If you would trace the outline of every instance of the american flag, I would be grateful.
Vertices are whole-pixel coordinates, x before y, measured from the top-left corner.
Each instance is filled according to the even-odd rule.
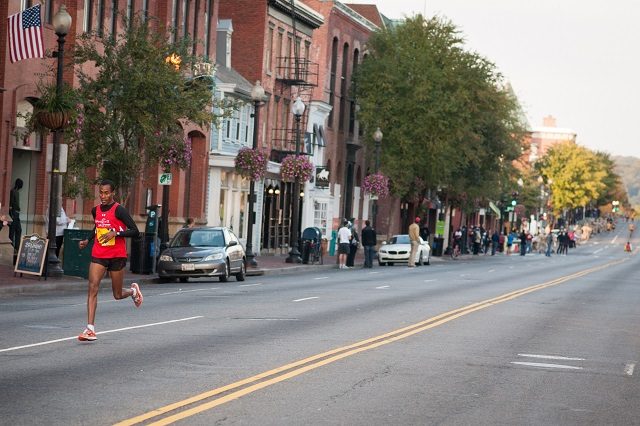
[[[40,16],[41,12],[41,5],[38,4],[19,13],[9,16],[8,21],[8,31],[10,54],[10,59],[12,63],[25,59],[32,58],[44,58],[44,52],[43,41],[41,28],[42,24]]]

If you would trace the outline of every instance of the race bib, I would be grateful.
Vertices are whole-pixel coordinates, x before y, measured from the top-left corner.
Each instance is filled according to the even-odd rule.
[[[110,231],[109,229],[105,228],[96,228],[97,239],[98,243],[102,246],[114,246],[115,244],[115,237],[109,240],[104,243],[101,242],[101,236],[102,236],[109,233]]]

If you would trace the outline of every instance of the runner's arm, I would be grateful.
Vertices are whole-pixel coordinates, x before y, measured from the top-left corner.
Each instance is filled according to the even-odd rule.
[[[116,209],[115,214],[116,218],[123,222],[127,228],[123,231],[118,231],[118,236],[125,237],[138,237],[140,233],[138,228],[135,222],[131,216],[128,212],[122,205],[118,205]]]

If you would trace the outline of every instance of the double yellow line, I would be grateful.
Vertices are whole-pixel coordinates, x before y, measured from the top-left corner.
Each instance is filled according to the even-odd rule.
[[[459,308],[394,331],[306,358],[194,396],[156,409],[138,416],[119,422],[115,426],[134,425],[153,419],[160,418],[150,423],[154,425],[167,425],[211,409],[246,395],[350,356],[394,342],[435,327],[469,314],[522,296],[537,291],[575,279],[624,262],[628,259],[622,259],[532,286]]]

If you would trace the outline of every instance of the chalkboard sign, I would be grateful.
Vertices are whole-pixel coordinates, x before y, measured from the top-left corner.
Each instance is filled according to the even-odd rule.
[[[41,238],[39,235],[36,234],[22,237],[20,244],[14,271],[17,272],[42,276],[45,261],[47,257],[48,239]]]

